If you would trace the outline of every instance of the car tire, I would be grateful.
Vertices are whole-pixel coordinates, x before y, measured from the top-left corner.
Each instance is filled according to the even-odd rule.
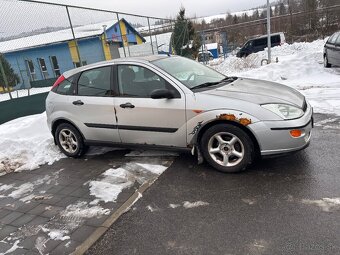
[[[201,150],[204,159],[212,166],[219,171],[226,173],[234,173],[244,171],[251,162],[254,156],[254,146],[252,141],[245,131],[231,124],[217,124],[205,131],[200,142]]]
[[[60,150],[67,156],[76,158],[81,156],[86,152],[88,147],[86,146],[85,145],[82,136],[79,132],[73,125],[66,123],[61,123],[57,128],[55,132],[55,139]]]
[[[330,68],[331,66],[331,64],[329,64],[327,54],[325,54],[324,57],[324,67],[326,68]]]

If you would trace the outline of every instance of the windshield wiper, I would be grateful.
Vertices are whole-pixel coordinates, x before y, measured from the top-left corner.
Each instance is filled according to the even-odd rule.
[[[190,89],[196,89],[208,87],[217,85],[223,83],[229,82],[229,83],[234,81],[238,78],[236,77],[225,77],[225,78],[219,81],[215,82],[207,82],[193,87]]]

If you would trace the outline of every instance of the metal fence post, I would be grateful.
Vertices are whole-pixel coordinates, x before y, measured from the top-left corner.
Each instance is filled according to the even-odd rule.
[[[10,91],[8,82],[7,77],[5,73],[2,61],[2,59],[0,56],[0,71],[3,78],[4,82],[6,88],[9,93],[10,97],[10,99],[13,99]]]
[[[65,6],[66,8],[67,13],[70,26],[72,33],[73,38],[74,40],[77,53],[79,61],[80,66],[82,66],[82,63],[79,49],[77,40],[76,39],[72,23],[71,18],[69,12],[68,6]]]
[[[268,38],[267,43],[268,41],[268,64],[272,63],[271,62],[271,22],[270,17],[271,7],[269,1],[270,0],[267,0],[267,34]]]
[[[122,43],[124,53],[124,57],[126,57],[126,52],[124,42],[122,31],[121,29],[119,16],[117,12],[116,11],[116,15],[118,22],[119,30]]]
[[[152,35],[150,26],[149,17],[147,18],[149,31],[150,36],[150,40],[152,49],[152,54],[156,54],[154,52],[153,46]]]

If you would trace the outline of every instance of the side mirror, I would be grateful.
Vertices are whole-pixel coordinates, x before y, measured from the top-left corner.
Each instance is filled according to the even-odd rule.
[[[157,89],[151,92],[151,98],[154,99],[162,99],[164,98],[169,99],[174,98],[174,96],[173,92],[167,89]]]

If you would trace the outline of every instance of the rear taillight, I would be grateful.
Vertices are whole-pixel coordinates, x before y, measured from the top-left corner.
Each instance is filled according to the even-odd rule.
[[[65,80],[65,78],[62,74],[56,81],[53,85],[51,89],[52,90]]]

